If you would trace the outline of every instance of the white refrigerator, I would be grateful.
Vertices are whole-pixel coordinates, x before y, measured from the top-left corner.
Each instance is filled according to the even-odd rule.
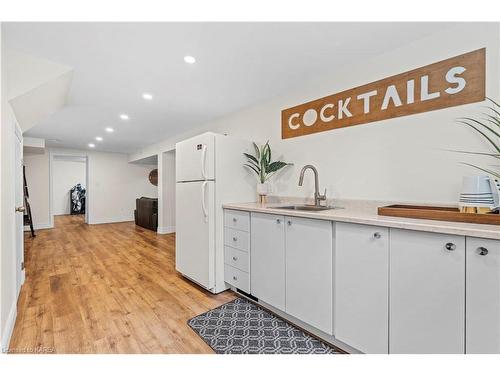
[[[243,165],[246,160],[242,152],[253,153],[252,142],[233,137],[207,132],[176,144],[176,268],[181,274],[213,293],[218,293],[229,288],[224,281],[223,209],[221,204],[235,202],[251,202],[256,200],[255,179]]]

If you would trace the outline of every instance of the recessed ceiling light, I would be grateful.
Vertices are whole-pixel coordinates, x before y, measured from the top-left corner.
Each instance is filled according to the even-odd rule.
[[[95,137],[96,141],[100,141],[99,142],[103,141],[103,138],[99,136]]]
[[[123,120],[129,120],[129,116],[126,114],[120,114],[120,118]]]
[[[143,93],[142,95],[143,99],[147,100],[151,100],[153,99],[153,95],[149,93]]]
[[[114,131],[114,129],[110,127],[106,127],[108,128],[105,128],[105,131],[109,133],[115,132]]]
[[[88,147],[93,148],[95,147],[95,144],[94,143],[90,143],[89,142]]]
[[[193,56],[185,56],[184,59],[185,62],[189,64],[193,64],[197,61],[196,60]]]

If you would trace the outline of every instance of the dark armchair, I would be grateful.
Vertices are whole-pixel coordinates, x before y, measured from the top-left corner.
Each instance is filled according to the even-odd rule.
[[[158,224],[158,198],[152,198],[142,197],[137,199],[136,200],[136,210],[134,210],[135,224],[142,227],[155,231],[157,230]]]

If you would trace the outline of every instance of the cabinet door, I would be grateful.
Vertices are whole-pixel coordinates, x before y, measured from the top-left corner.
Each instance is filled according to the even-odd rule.
[[[283,311],[285,310],[285,246],[284,217],[276,215],[255,213],[251,213],[251,238],[250,267],[251,293],[261,300]]]
[[[365,353],[388,353],[388,323],[389,233],[388,228],[348,223],[336,223],[334,227],[335,233],[334,260],[334,334],[335,338]]]
[[[332,313],[332,301],[333,297],[332,284],[332,223],[328,221],[290,217],[286,217],[286,312],[291,315],[316,328],[331,335],[333,322]]]
[[[500,353],[500,241],[467,237],[466,242],[467,265],[466,300],[466,352],[479,354],[484,353]]]
[[[391,229],[390,236],[390,353],[464,353],[465,331],[465,238],[461,236],[396,229]]]

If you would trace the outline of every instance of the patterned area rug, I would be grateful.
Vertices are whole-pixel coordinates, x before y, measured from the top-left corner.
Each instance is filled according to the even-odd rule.
[[[340,352],[322,342],[265,310],[243,298],[238,298],[232,301],[189,320],[188,324],[217,354],[340,354]]]

